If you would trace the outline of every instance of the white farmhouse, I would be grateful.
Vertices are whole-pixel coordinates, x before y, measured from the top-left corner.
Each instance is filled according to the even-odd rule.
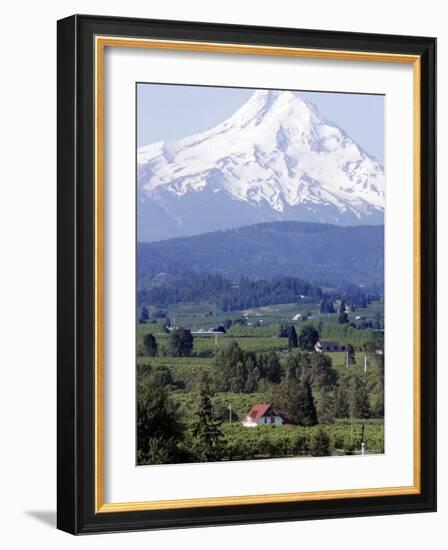
[[[244,427],[256,427],[262,425],[283,425],[287,420],[287,414],[277,411],[268,403],[255,404],[248,413],[244,417],[242,423]]]

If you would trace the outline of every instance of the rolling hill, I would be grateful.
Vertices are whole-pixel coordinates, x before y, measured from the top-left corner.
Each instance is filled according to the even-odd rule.
[[[198,273],[219,274],[231,280],[237,280],[242,276],[254,279],[271,279],[275,277],[299,277],[318,285],[331,286],[348,283],[358,286],[372,286],[383,287],[384,273],[384,226],[379,225],[365,226],[341,226],[304,222],[273,222],[245,226],[235,229],[212,232],[200,235],[149,243],[137,243],[138,283],[162,273],[173,274],[189,271]]]

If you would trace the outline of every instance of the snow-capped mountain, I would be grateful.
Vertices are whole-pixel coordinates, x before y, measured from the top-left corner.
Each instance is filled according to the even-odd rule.
[[[383,223],[385,178],[383,166],[364,151],[342,130],[322,117],[314,105],[287,91],[256,91],[242,107],[228,119],[214,128],[177,141],[155,143],[138,149],[138,241],[147,241],[194,234],[262,222],[281,220],[311,221],[342,224],[362,224]]]

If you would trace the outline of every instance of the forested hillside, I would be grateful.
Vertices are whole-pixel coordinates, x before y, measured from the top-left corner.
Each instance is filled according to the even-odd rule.
[[[358,286],[383,288],[384,266],[384,226],[354,226],[346,227],[324,224],[297,222],[274,222],[260,224],[188,237],[150,243],[139,243],[137,249],[138,280],[140,288],[145,280],[161,273],[176,274],[191,271],[198,273],[220,274],[231,281],[239,280],[241,276],[257,279],[270,279],[276,277],[297,277],[322,286],[336,286],[348,283]]]

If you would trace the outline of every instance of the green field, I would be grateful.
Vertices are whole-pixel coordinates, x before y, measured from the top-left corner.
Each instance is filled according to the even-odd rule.
[[[282,322],[292,322],[293,318],[299,314],[310,318],[313,323],[337,323],[337,314],[320,314],[320,302],[313,301],[308,298],[304,298],[298,303],[272,305],[229,312],[219,311],[214,304],[179,304],[167,308],[166,313],[174,325],[187,327],[194,331],[202,329],[207,329],[222,323],[227,319],[240,319],[245,317],[249,324],[246,329],[251,327],[255,330],[261,330],[264,335],[275,334],[273,325],[277,325]],[[366,307],[349,313],[350,322],[357,322],[357,317],[364,317],[373,320],[377,314],[383,315],[384,306],[382,302],[373,302]],[[300,324],[309,320],[300,318],[295,323]],[[259,328],[254,326],[261,321],[264,326]],[[149,308],[150,313],[154,312],[156,308]],[[233,331],[239,327],[233,327]],[[324,333],[321,337],[327,337]]]
[[[210,383],[210,400],[215,416],[221,423],[223,451],[221,460],[234,460],[288,456],[310,456],[317,432],[322,428],[328,436],[331,454],[337,455],[361,453],[361,434],[364,429],[365,453],[384,453],[384,419],[375,415],[379,395],[379,357],[375,351],[377,345],[382,345],[382,333],[369,329],[361,329],[349,324],[338,325],[336,315],[319,315],[318,304],[304,300],[304,304],[283,304],[228,313],[217,312],[210,304],[180,304],[166,311],[172,326],[188,328],[193,334],[193,346],[190,356],[174,357],[168,355],[171,332],[163,328],[164,318],[155,323],[137,324],[137,360],[139,387],[144,387],[146,376],[155,372],[164,373],[170,399],[177,411],[187,435],[185,442],[178,444],[187,448],[191,430],[197,420],[198,381],[205,376]],[[355,364],[347,365],[345,351],[325,354],[331,361],[331,367],[336,373],[336,387],[329,388],[334,400],[339,387],[348,392],[354,378],[359,379],[365,390],[371,414],[364,418],[336,416],[332,422],[309,426],[295,425],[244,427],[240,421],[255,403],[271,402],[275,384],[259,379],[257,392],[214,390],[214,381],[220,373],[214,358],[234,342],[242,352],[251,353],[255,359],[260,352],[272,352],[281,365],[283,379],[286,375],[289,356],[288,338],[278,336],[280,323],[289,323],[300,312],[309,320],[293,322],[298,335],[304,325],[311,324],[318,330],[321,338],[335,340],[344,345],[353,344],[355,351]],[[383,303],[375,303],[350,315],[355,322],[355,316],[361,315],[368,320],[383,311]],[[151,333],[157,342],[157,356],[145,357],[144,336]],[[204,333],[229,320],[235,323],[224,333]],[[314,388],[313,395],[317,411],[322,397],[322,389]],[[230,422],[229,404],[233,412]]]

